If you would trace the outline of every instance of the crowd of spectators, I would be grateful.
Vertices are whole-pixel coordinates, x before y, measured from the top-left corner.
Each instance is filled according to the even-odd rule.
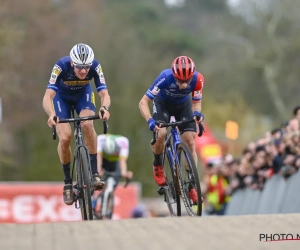
[[[256,190],[262,190],[266,181],[275,174],[283,176],[283,178],[287,178],[296,173],[300,166],[300,106],[296,106],[293,111],[294,118],[267,132],[262,138],[255,141],[250,142],[245,148],[239,158],[235,158],[230,155],[226,155],[220,163],[209,163],[206,167],[204,177],[204,185],[203,189],[204,197],[204,207],[207,214],[212,214],[223,215],[231,196],[237,189],[250,188]]]

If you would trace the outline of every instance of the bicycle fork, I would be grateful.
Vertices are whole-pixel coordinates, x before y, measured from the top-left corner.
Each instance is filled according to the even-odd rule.
[[[169,180],[167,184],[167,185],[160,187],[158,191],[157,191],[159,195],[164,195],[164,199],[166,203],[170,204],[174,203],[176,197],[173,197],[172,194],[174,194],[177,188],[176,189],[177,184],[175,183],[177,178],[172,178],[172,181]],[[169,146],[167,147],[166,148],[167,152],[166,152],[168,160],[170,165],[170,169],[172,173],[172,176],[176,177],[176,173],[175,162],[172,152],[172,148]]]

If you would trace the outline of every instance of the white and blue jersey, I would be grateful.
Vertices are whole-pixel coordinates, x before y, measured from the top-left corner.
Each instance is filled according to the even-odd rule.
[[[200,101],[202,97],[202,91],[204,83],[204,78],[202,74],[196,71],[195,72],[190,83],[186,89],[180,90],[176,83],[176,81],[171,69],[167,69],[162,71],[151,86],[146,92],[146,96],[152,100],[153,100],[156,95],[167,103],[172,104],[178,104],[183,102],[188,99],[192,92],[192,100],[196,101]]]
[[[96,108],[95,103],[95,99],[92,87],[89,82],[93,79],[97,90],[99,92],[107,88],[104,76],[101,65],[98,61],[94,59],[87,75],[83,81],[75,76],[73,67],[72,67],[70,62],[71,60],[70,56],[65,56],[56,62],[52,70],[50,78],[48,83],[47,88],[54,90],[56,94],[53,100],[53,105],[56,115],[61,118],[69,118],[71,113],[70,112],[70,105],[74,105],[77,113],[79,114],[83,109],[89,109],[95,111]]]
[[[100,63],[95,59],[93,60],[92,65],[85,79],[83,80],[78,79],[74,74],[74,72],[70,62],[71,58],[69,56],[65,56],[56,62],[51,73],[50,79],[47,88],[52,89],[57,92],[63,95],[65,94],[69,95],[71,94],[75,94],[82,91],[86,88],[90,87],[90,81],[94,78],[95,85],[98,92],[102,90],[107,88],[106,85],[104,75]]]

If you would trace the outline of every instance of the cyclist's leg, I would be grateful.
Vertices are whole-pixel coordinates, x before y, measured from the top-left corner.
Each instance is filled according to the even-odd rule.
[[[162,160],[164,148],[164,142],[166,135],[167,131],[166,128],[161,128],[158,132],[156,144],[152,145],[152,150],[154,155],[153,168],[153,175],[156,182],[159,186],[161,186],[165,185],[166,181],[162,164]],[[153,103],[153,118],[155,121],[165,123],[169,121],[169,113],[167,109],[167,107],[163,100],[158,97],[155,97]]]
[[[97,135],[92,120],[88,120],[90,121],[85,121],[81,123],[82,129],[84,136],[84,141],[89,151],[91,164],[91,169],[93,177],[93,185],[96,190],[101,190],[104,186],[104,182],[100,176],[98,172],[97,165]],[[76,111],[80,117],[87,116],[91,116],[95,115],[95,109],[96,111],[94,94],[91,88],[87,88],[84,94],[82,94],[76,104]]]
[[[186,143],[190,150],[193,156],[194,160],[197,166],[198,159],[195,146],[196,129],[196,125],[193,121],[193,123],[187,123],[183,124],[178,127],[180,131],[182,141]],[[187,99],[181,106],[181,108],[176,112],[175,119],[179,121],[183,119],[193,119],[192,106],[191,99]]]
[[[121,172],[120,163],[118,160],[115,165],[116,165],[114,172],[114,192],[115,190],[118,185],[121,178]]]
[[[63,196],[64,202],[68,205],[73,205],[74,196],[72,188],[72,180],[70,172],[71,152],[70,144],[72,136],[72,132],[70,124],[63,123],[61,124],[57,124],[56,129],[57,134],[59,139],[59,141],[57,149],[61,164],[64,174],[64,181],[65,185],[63,191]],[[70,106],[57,94],[54,98],[53,102],[53,106],[56,114],[59,118],[70,118]]]

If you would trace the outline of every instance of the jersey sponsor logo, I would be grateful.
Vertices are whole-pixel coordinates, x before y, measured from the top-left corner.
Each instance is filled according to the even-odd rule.
[[[74,90],[78,90],[83,88],[81,87],[72,87],[69,89]]]
[[[170,88],[176,88],[178,86],[174,83],[173,82],[170,86]]]
[[[202,97],[201,92],[202,91],[194,91],[194,96],[193,94],[194,98],[198,98]]]
[[[73,86],[80,85],[84,85],[88,84],[89,81],[87,80],[84,80],[80,81],[65,81],[64,83],[67,85]]]
[[[95,97],[94,92],[92,92],[91,99],[91,101],[94,105],[96,108]]]
[[[49,81],[50,84],[55,84],[57,77],[61,72],[63,70],[56,64],[55,64],[51,73],[51,75]]]
[[[56,64],[55,64],[53,68],[52,73],[56,75],[59,75],[62,70],[61,67]]]
[[[153,95],[157,95],[159,93],[160,89],[156,86],[156,88],[155,86],[151,92]]]
[[[99,75],[100,81],[102,84],[105,84],[105,79],[101,65],[100,64],[95,68],[97,69],[95,69],[98,75]]]
[[[163,78],[159,80],[156,85],[157,86],[166,80],[164,79],[166,78]]]
[[[184,92],[180,93],[182,92],[173,93],[169,91],[166,89],[166,95],[176,98],[182,98],[188,95],[190,92]]]

